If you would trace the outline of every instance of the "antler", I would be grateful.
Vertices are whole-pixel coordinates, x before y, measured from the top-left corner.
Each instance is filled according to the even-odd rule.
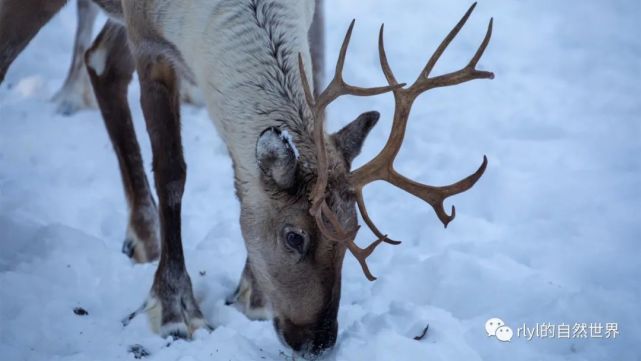
[[[379,35],[379,54],[381,66],[390,86],[370,88],[355,87],[344,82],[342,74],[347,49],[354,24],[354,19],[350,25],[341,48],[333,80],[315,101],[307,80],[302,57],[299,53],[299,67],[306,99],[311,109],[314,120],[314,138],[317,150],[318,175],[317,180],[310,194],[310,214],[314,216],[321,232],[328,238],[337,242],[343,242],[360,264],[367,278],[371,281],[376,279],[369,270],[366,260],[381,242],[396,244],[401,243],[390,239],[379,231],[369,216],[363,198],[362,189],[368,184],[377,180],[384,180],[420,198],[432,206],[438,217],[446,227],[455,216],[454,205],[450,216],[444,211],[443,203],[446,198],[470,189],[483,174],[487,165],[487,159],[484,155],[482,165],[471,175],[457,182],[447,186],[437,187],[419,183],[405,177],[394,169],[393,164],[402,144],[411,108],[416,98],[425,91],[435,88],[458,84],[475,79],[494,79],[494,73],[476,70],[476,66],[487,46],[491,36],[493,19],[490,20],[485,38],[468,64],[461,70],[434,77],[428,77],[439,58],[464,25],[475,7],[475,2],[442,42],[430,58],[416,81],[408,88],[403,88],[406,84],[397,82],[388,63],[384,47],[382,25]],[[361,248],[353,242],[359,227],[351,232],[344,230],[336,215],[327,204],[325,199],[328,176],[328,167],[323,128],[325,108],[339,96],[347,94],[361,96],[378,95],[392,90],[395,98],[395,110],[391,134],[383,148],[376,157],[350,174],[350,181],[354,188],[359,209],[365,222],[378,239],[365,248]],[[330,222],[332,230],[328,227],[325,220]]]
[[[300,73],[307,103],[311,109],[314,122],[314,140],[316,147],[318,175],[316,182],[310,194],[311,207],[310,214],[314,217],[319,228],[323,235],[336,242],[343,242],[360,263],[368,279],[373,279],[365,261],[368,255],[372,252],[373,248],[360,249],[354,242],[358,227],[352,231],[344,230],[335,214],[325,202],[328,177],[328,168],[327,155],[325,147],[324,116],[324,110],[331,102],[343,95],[370,96],[385,93],[401,87],[406,84],[391,84],[387,86],[368,88],[357,87],[346,83],[342,75],[345,59],[355,20],[352,20],[341,47],[335,70],[334,77],[325,90],[314,100],[307,78],[301,53],[298,57]],[[330,222],[332,229],[328,228],[325,220]]]
[[[484,39],[475,54],[466,66],[460,70],[434,77],[429,77],[431,71],[442,54],[463,26],[476,6],[475,2],[445,38],[430,58],[416,81],[408,88],[394,88],[395,108],[391,133],[384,147],[377,156],[361,167],[350,174],[350,180],[355,189],[357,203],[363,219],[378,239],[367,248],[372,250],[383,241],[389,242],[386,235],[382,234],[374,224],[368,214],[365,205],[362,192],[363,187],[376,180],[383,180],[412,194],[430,204],[445,227],[455,216],[455,209],[453,205],[451,215],[447,214],[443,206],[444,200],[448,197],[468,190],[475,184],[485,171],[488,159],[484,156],[481,166],[471,175],[455,183],[445,186],[437,187],[419,183],[407,178],[400,174],[394,169],[393,164],[402,144],[405,134],[407,123],[413,103],[419,95],[430,89],[458,84],[475,79],[494,79],[494,73],[476,70],[476,66],[490,40],[493,20],[491,19]],[[384,74],[390,86],[398,85],[387,60],[383,40],[383,26],[381,26],[379,37],[379,55]]]

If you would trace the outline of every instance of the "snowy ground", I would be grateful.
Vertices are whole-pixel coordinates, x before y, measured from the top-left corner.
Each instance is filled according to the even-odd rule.
[[[380,280],[367,283],[354,259],[346,257],[338,343],[328,360],[641,360],[641,241],[641,42],[639,38],[641,3],[637,1],[484,0],[435,71],[450,71],[465,64],[482,38],[488,19],[495,16],[495,34],[479,68],[495,71],[497,78],[434,91],[419,99],[397,167],[411,177],[434,184],[449,183],[474,170],[487,153],[489,169],[474,189],[450,201],[457,205],[457,218],[445,231],[429,207],[383,183],[368,187],[366,195],[372,216],[384,231],[405,242],[397,247],[381,247],[369,264]],[[184,107],[184,141],[189,169],[183,224],[187,263],[205,315],[218,328],[212,333],[200,332],[192,342],[178,341],[170,344],[151,333],[143,317],[124,329],[118,320],[141,303],[151,283],[155,265],[132,265],[120,252],[127,212],[115,158],[98,112],[92,109],[70,117],[57,116],[49,99],[61,84],[68,66],[75,22],[75,7],[69,6],[42,31],[13,66],[0,90],[0,358],[6,360],[133,360],[126,348],[139,343],[151,353],[150,360],[284,360],[291,353],[279,344],[270,322],[252,322],[222,301],[236,286],[245,255],[237,221],[239,209],[233,194],[231,163],[204,110]],[[412,81],[437,44],[468,7],[469,1],[328,1],[328,59],[332,63],[349,19],[358,18],[346,69],[347,79],[357,84],[376,85],[383,83],[376,56],[376,31],[384,20],[389,60],[401,80]],[[384,114],[356,164],[375,154],[388,133],[393,106],[390,95],[367,99],[342,99],[330,110],[330,129],[336,129],[362,111],[375,108]],[[617,323],[619,333],[616,338],[541,338],[517,337],[517,326],[543,324]],[[484,323],[489,317],[501,317],[516,333],[512,341],[503,343],[485,334]],[[134,105],[135,122],[147,164],[151,158],[141,113]],[[423,341],[412,340],[428,322],[431,328]],[[135,83],[131,90],[131,104],[136,104],[140,93]],[[82,318],[71,311],[78,305],[90,313]],[[372,240],[365,230],[359,234],[361,243]]]

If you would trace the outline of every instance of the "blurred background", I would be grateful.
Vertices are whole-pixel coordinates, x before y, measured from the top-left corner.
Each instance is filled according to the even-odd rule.
[[[489,169],[473,189],[446,202],[457,206],[457,217],[445,231],[429,206],[384,183],[370,185],[365,192],[370,214],[382,231],[404,244],[380,247],[368,263],[379,280],[368,283],[354,259],[345,258],[338,345],[327,359],[348,360],[640,360],[641,333],[641,156],[641,1],[483,0],[434,69],[433,75],[455,70],[465,66],[482,40],[490,17],[494,17],[494,33],[478,69],[494,71],[496,78],[433,90],[419,98],[413,109],[406,139],[396,164],[397,170],[413,179],[435,185],[450,184],[475,170],[487,154]],[[139,305],[149,290],[155,265],[132,265],[120,251],[128,215],[115,158],[98,110],[83,110],[71,116],[58,115],[50,98],[63,82],[70,60],[76,21],[75,6],[72,2],[41,31],[13,65],[0,89],[0,341],[0,352],[10,360],[131,359],[127,346],[142,343],[156,360],[253,359],[285,359],[289,353],[278,342],[269,322],[252,322],[222,301],[235,287],[246,256],[238,225],[238,205],[233,193],[231,163],[204,108],[183,106],[183,139],[189,171],[182,215],[187,264],[206,317],[219,328],[211,334],[199,333],[193,342],[177,341],[170,348],[139,319],[123,330],[118,320]],[[357,19],[345,67],[346,81],[365,87],[384,84],[377,53],[378,27],[385,22],[385,42],[389,61],[399,81],[412,82],[440,42],[472,3],[468,1],[383,0],[355,1],[325,0],[328,76],[350,19]],[[376,154],[388,136],[393,112],[392,95],[369,98],[343,98],[329,108],[329,130],[337,130],[365,110],[377,109],[383,115],[354,164],[355,168]],[[151,161],[149,142],[138,103],[139,89],[135,80],[129,92],[136,128],[147,167]],[[534,328],[542,323],[571,326],[569,338],[517,336],[518,327]],[[499,316],[515,333],[510,343],[486,335],[485,321]],[[604,326],[601,338],[588,329],[586,337],[571,332],[573,327],[584,323]],[[617,325],[617,337],[605,337],[605,323]],[[79,317],[70,310],[80,305],[88,310],[88,317]],[[427,322],[431,326],[424,341],[414,341]],[[373,236],[362,229],[358,242],[370,242]],[[105,17],[98,18],[97,32]]]

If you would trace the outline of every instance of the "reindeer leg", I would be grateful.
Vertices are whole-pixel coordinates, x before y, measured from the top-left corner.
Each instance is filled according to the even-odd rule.
[[[127,44],[126,31],[121,25],[108,21],[85,56],[88,73],[108,132],[118,160],[130,214],[126,238],[123,247],[123,252],[137,262],[149,262],[159,257],[158,212],[145,174],[139,145],[137,140],[127,99],[127,91],[135,66]]]
[[[316,0],[313,20],[309,30],[308,35],[312,60],[312,66],[314,86],[314,94],[318,97],[323,88],[325,65],[324,57],[325,53],[325,32],[324,9],[324,0]]]
[[[266,299],[263,293],[260,289],[251,269],[249,259],[247,259],[240,281],[233,295],[232,295],[226,299],[226,305],[234,305],[238,310],[244,314],[251,320],[267,320],[273,317]]]
[[[89,0],[77,0],[77,16],[78,20],[74,44],[72,60],[68,74],[63,86],[54,96],[52,100],[58,104],[57,112],[66,115],[70,115],[83,108],[91,107],[95,105],[94,98],[87,72],[84,67],[84,53],[91,44],[93,27],[98,11],[98,7]]]
[[[185,266],[181,236],[181,203],[186,177],[186,166],[184,161],[181,141],[179,80],[175,71],[163,55],[154,52],[138,56],[136,60],[141,88],[141,103],[151,141],[153,154],[153,167],[159,206],[161,233],[161,257],[147,304],[152,327],[163,336],[171,335],[175,337],[190,338],[195,329],[202,327],[209,328],[194,298],[191,281]]]
[[[0,3],[0,85],[3,81],[10,65],[42,27],[55,15],[66,2],[66,0],[2,0]]]

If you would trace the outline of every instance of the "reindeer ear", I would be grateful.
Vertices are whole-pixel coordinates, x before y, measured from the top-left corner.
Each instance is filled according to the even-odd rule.
[[[260,168],[264,176],[273,181],[280,189],[287,189],[292,187],[294,183],[297,164],[296,154],[288,138],[277,127],[270,127],[263,131],[259,137],[256,146],[256,157]]]
[[[342,153],[347,163],[350,165],[353,160],[360,152],[365,139],[370,131],[378,121],[380,114],[376,111],[371,111],[362,114],[356,119],[343,128],[338,132],[332,135],[332,137],[337,147]]]

